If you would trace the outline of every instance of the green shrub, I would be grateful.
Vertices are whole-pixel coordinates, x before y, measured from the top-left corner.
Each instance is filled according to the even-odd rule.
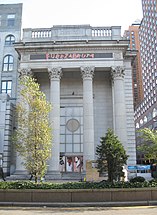
[[[136,176],[138,177],[135,177],[131,179],[130,180],[131,183],[140,182],[144,182],[145,180],[145,178],[140,176]]]
[[[27,181],[16,181],[10,182],[5,181],[0,182],[0,189],[109,189],[113,188],[117,189],[122,188],[134,188],[153,187],[157,187],[157,180],[154,180],[150,181],[145,181],[141,182],[135,181],[131,182],[114,182],[112,183],[107,181],[95,182],[75,182],[57,183],[45,182],[37,184],[33,182]]]
[[[157,179],[157,172],[155,172],[157,171],[153,172],[152,177],[155,179]]]

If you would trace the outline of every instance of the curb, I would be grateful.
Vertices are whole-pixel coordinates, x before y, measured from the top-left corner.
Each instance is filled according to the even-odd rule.
[[[63,207],[61,208],[66,207],[64,208],[69,207],[121,207],[126,206],[124,207],[131,206],[157,206],[157,201],[137,201],[135,202],[86,202],[68,203],[62,203],[56,202],[58,203],[44,202],[46,203],[40,202],[26,202],[0,202],[0,206],[7,206],[24,207],[58,207],[56,208]]]

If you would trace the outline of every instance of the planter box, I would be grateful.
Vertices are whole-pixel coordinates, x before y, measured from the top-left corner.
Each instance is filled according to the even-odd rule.
[[[77,190],[73,189],[51,190],[37,190],[33,189],[27,190],[0,190],[0,202],[12,202],[17,203],[15,202],[36,203],[40,202],[45,203],[64,203],[95,202],[124,202],[145,201],[157,201],[157,188],[139,188],[137,189],[92,189],[94,190],[88,189],[81,189]]]

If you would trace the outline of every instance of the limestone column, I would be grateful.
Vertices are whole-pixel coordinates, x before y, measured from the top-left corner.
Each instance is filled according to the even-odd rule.
[[[114,130],[116,135],[118,136],[122,143],[127,153],[127,139],[126,120],[126,113],[125,98],[124,79],[124,68],[119,66],[112,68],[112,72],[111,70],[113,81],[113,109],[114,117],[113,115],[114,121]]]
[[[93,160],[95,156],[94,155],[94,124],[93,105],[93,81],[94,71],[94,67],[81,67],[81,71],[83,80],[83,152],[84,168],[85,171],[86,167],[86,161],[89,160]]]
[[[28,174],[23,164],[23,159],[17,152],[16,154],[16,167],[15,174],[17,178],[25,178],[27,173],[28,176]],[[33,74],[30,68],[21,68],[18,70],[19,74],[19,79],[22,76],[28,75],[32,76],[30,75],[34,75]],[[20,96],[21,87],[18,82],[18,89],[17,98],[17,102],[21,102],[20,103],[22,102],[21,94]]]
[[[52,146],[52,155],[50,160],[49,161],[48,174],[50,178],[58,178],[60,174],[59,175],[60,170],[59,172],[60,151],[60,81],[62,73],[62,69],[59,67],[57,68],[48,68],[49,75],[50,79],[50,101],[52,105],[52,110],[50,116],[50,123],[52,123],[52,135],[53,139]]]

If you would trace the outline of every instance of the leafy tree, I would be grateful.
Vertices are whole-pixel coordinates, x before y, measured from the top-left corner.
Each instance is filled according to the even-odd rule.
[[[40,91],[39,84],[35,80],[35,79],[30,76],[24,76],[20,77],[20,87],[21,89],[20,94],[20,98],[19,102],[16,107],[17,119],[17,128],[13,135],[13,142],[15,143],[17,152],[23,157],[23,164],[30,174],[35,177],[36,184],[39,179],[44,176],[47,168],[47,161],[51,154],[51,128],[49,124],[48,116],[51,109],[51,105],[47,101],[44,93]]]
[[[101,137],[100,144],[101,145],[98,145],[96,149],[97,161],[98,166],[97,167],[100,174],[106,172],[108,173],[108,179],[111,183],[112,182],[115,180],[120,180],[120,177],[124,177],[123,166],[126,164],[128,156],[127,157],[126,152],[123,146],[118,138],[113,132],[111,129],[108,129],[105,137]]]
[[[148,128],[144,128],[144,129],[139,130],[140,134],[140,138],[141,138],[143,143],[139,146],[138,147],[137,149],[143,152],[144,152],[145,156],[146,159],[153,160],[157,160],[157,130],[152,130]]]

